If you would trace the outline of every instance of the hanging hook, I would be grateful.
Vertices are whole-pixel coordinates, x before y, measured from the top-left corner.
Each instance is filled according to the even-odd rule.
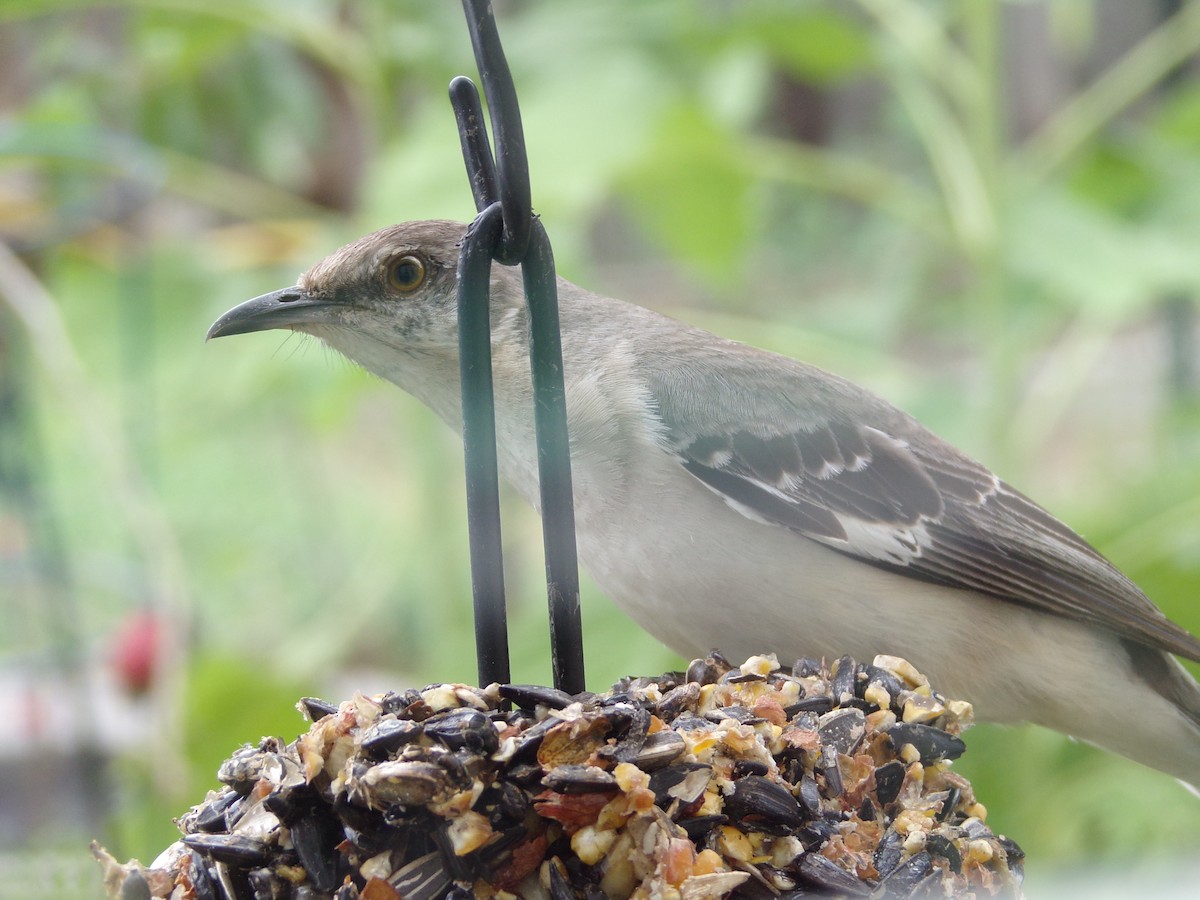
[[[496,144],[495,189],[489,200],[501,202],[504,221],[503,236],[493,258],[504,265],[516,265],[524,259],[528,245],[532,218],[531,192],[527,157],[517,95],[499,37],[490,0],[462,0],[477,65],[489,105],[490,119]],[[486,148],[486,134],[483,143]]]
[[[530,351],[549,609],[554,686],[569,693],[581,692],[585,685],[573,500],[555,270],[549,239],[532,212],[527,159],[516,94],[488,0],[462,0],[497,142],[494,156],[489,145],[478,91],[470,80],[461,76],[451,81],[450,92],[472,194],[479,214],[463,239],[458,268],[458,310],[468,508],[478,661],[481,684],[510,679],[497,480],[495,409],[491,367],[489,296],[491,261],[521,266],[530,322]]]

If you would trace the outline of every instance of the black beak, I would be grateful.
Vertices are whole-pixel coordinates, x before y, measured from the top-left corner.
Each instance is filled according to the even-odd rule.
[[[306,324],[330,322],[329,310],[332,305],[331,301],[312,297],[299,287],[294,286],[257,297],[240,304],[222,315],[209,329],[206,339]]]

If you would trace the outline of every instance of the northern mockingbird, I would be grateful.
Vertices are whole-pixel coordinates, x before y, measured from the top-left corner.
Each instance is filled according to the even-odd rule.
[[[1134,584],[1063,523],[880,397],[818,368],[715,336],[634,305],[600,296],[559,278],[558,287],[580,559],[597,583],[644,628],[686,658],[718,646],[736,659],[773,650],[780,657],[894,654],[910,659],[944,694],[971,700],[980,719],[995,722],[1035,721],[1200,785],[1200,686],[1171,655],[1200,660],[1200,641],[1165,617]],[[279,328],[308,333],[417,397],[455,429],[461,429],[456,309],[456,263],[465,225],[447,221],[405,223],[365,236],[318,263],[293,286],[248,301],[226,313],[210,328],[209,338]],[[499,463],[505,476],[536,508],[538,496],[526,315],[519,272],[498,266],[492,272],[492,336]]]

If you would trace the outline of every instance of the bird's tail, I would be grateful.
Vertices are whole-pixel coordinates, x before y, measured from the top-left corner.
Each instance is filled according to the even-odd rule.
[[[1130,658],[1134,672],[1153,689],[1173,706],[1190,727],[1192,734],[1191,748],[1193,758],[1200,757],[1200,683],[1172,656],[1160,650],[1130,641],[1122,641],[1123,645]],[[1195,794],[1200,797],[1200,766],[1191,772],[1176,772],[1177,777]]]

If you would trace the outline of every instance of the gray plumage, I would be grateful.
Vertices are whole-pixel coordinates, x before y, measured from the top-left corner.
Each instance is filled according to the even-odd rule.
[[[592,294],[560,278],[558,286],[581,561],[601,587],[638,622],[682,655],[697,655],[716,645],[735,657],[773,650],[781,657],[890,654],[907,657],[947,694],[971,700],[982,720],[1038,722],[1146,763],[1194,784],[1200,781],[1200,687],[1170,654],[1200,660],[1200,641],[1165,617],[1136,586],[1074,532],[986,469],[871,392],[814,367],[714,336],[637,306]],[[341,249],[301,277],[297,286],[246,302],[217,320],[209,337],[281,327],[306,332],[416,396],[460,430],[455,284],[456,249],[466,226],[440,221],[407,223],[377,232]],[[497,267],[493,275],[493,345],[501,471],[535,507],[537,490],[525,311],[518,272]]]

